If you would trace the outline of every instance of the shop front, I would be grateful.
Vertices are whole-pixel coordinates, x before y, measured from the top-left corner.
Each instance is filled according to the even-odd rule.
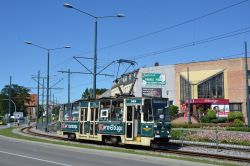
[[[227,117],[229,112],[230,112],[229,107],[229,99],[213,98],[214,99],[208,98],[200,98],[198,99],[191,99],[190,102],[190,107],[191,115],[197,115],[201,113],[205,113],[210,109],[212,109],[216,111],[217,118],[218,117]],[[183,105],[182,104],[182,108],[184,111],[184,116],[187,117],[188,115],[188,101],[187,99]]]

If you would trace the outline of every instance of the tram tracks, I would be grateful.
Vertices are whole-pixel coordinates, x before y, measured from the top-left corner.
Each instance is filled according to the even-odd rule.
[[[34,136],[42,137],[52,139],[58,140],[62,140],[67,141],[68,139],[63,137],[51,135],[45,134],[34,132],[31,130],[33,128],[30,126],[28,127],[21,128],[21,131],[22,133]]]
[[[165,154],[173,154],[185,156],[192,156],[201,158],[205,158],[214,159],[231,161],[243,163],[250,163],[250,158],[234,156],[230,156],[218,154],[205,153],[197,152],[186,151],[180,150],[176,150],[172,147],[173,148],[157,148],[152,150],[151,148],[140,148],[138,149],[138,146],[130,146],[130,148],[136,150],[141,150],[152,151]],[[34,136],[39,137],[47,138],[57,140],[68,141],[68,139],[63,137],[45,134],[35,132],[30,129],[33,127],[26,127],[21,129],[21,132],[27,134]],[[123,146],[119,146],[117,147],[121,147]],[[177,149],[178,149],[177,145],[176,148]]]

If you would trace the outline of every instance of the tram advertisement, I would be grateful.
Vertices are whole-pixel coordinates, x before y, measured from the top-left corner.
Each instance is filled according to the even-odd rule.
[[[100,123],[99,126],[99,133],[102,134],[111,134],[120,135],[124,134],[124,124],[122,123]]]
[[[60,126],[62,131],[77,132],[79,131],[79,122],[62,122]]]

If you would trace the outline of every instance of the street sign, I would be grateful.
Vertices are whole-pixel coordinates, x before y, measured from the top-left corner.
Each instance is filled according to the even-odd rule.
[[[159,73],[143,73],[142,76],[142,85],[145,86],[159,86],[166,85],[166,78],[165,74]]]

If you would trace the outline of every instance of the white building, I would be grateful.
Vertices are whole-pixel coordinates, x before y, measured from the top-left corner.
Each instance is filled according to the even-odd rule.
[[[170,102],[176,103],[176,95],[175,76],[175,72],[174,65],[167,65],[163,66],[155,66],[146,68],[142,68],[126,74],[122,75],[112,87],[111,90],[111,96],[115,96],[120,94],[119,86],[121,89],[123,94],[129,94],[129,90],[130,91],[132,92],[130,93],[136,97],[148,96],[169,98]],[[131,89],[132,85],[134,87]]]

